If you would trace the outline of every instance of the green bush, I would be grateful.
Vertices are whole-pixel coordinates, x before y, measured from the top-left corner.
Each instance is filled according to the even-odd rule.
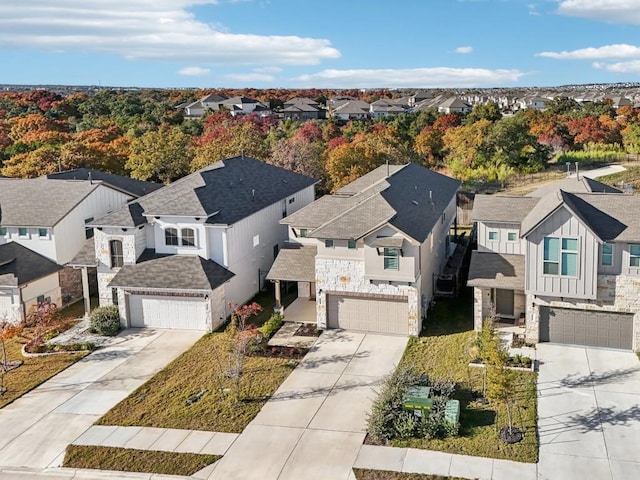
[[[283,325],[283,320],[281,314],[277,313],[273,313],[269,318],[259,329],[260,333],[262,334],[264,338],[268,339]]]
[[[98,307],[93,310],[90,317],[90,328],[93,333],[97,333],[101,335],[112,336],[118,333],[120,329],[120,321],[118,307],[116,306],[107,306],[103,307]]]

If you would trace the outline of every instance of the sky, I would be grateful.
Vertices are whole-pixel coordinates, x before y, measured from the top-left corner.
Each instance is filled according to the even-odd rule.
[[[46,84],[193,88],[435,88],[555,86],[590,83],[640,82],[640,0],[135,0],[0,0],[0,84]]]

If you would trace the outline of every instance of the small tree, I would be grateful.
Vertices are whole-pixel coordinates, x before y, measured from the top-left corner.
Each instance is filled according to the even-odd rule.
[[[34,336],[30,343],[36,345],[40,343],[47,329],[55,324],[55,322],[60,318],[56,304],[48,302],[41,302],[31,307],[26,319],[26,327],[34,327]]]

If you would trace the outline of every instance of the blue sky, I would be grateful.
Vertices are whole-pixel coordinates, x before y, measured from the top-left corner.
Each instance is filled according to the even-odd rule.
[[[58,84],[160,87],[351,88],[553,86],[571,83],[640,82],[640,0],[179,0],[1,0],[0,13],[0,83],[31,84]]]

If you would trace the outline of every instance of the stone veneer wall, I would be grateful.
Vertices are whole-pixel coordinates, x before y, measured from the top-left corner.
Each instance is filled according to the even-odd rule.
[[[594,301],[561,297],[547,297],[527,295],[527,321],[526,336],[528,342],[539,342],[539,306],[545,306],[561,308],[616,312],[634,314],[634,337],[633,346],[634,350],[640,349],[640,278],[624,275],[598,275],[597,287],[598,291],[598,298]]]
[[[491,288],[474,287],[474,329],[477,331],[481,331],[484,320],[492,315],[493,306],[491,300]],[[514,315],[517,320],[521,313],[525,313],[526,307],[526,297],[522,291],[514,291]]]
[[[122,229],[105,228],[101,231],[96,229],[94,237],[96,257],[98,261],[97,277],[98,285],[98,290],[100,305],[103,306],[112,304],[112,296],[110,287],[108,285],[118,271],[110,268],[110,255],[109,242],[112,240],[120,240],[123,244],[124,264],[135,264],[137,259],[136,254],[136,246],[135,231],[130,229],[131,233],[114,233]]]
[[[326,293],[345,293],[378,294],[408,297],[408,330],[410,335],[418,335],[421,329],[420,294],[420,286],[418,281],[413,287],[405,284],[371,283],[364,276],[364,262],[355,260],[321,259],[316,259],[316,296],[317,320],[318,328],[327,329]]]

